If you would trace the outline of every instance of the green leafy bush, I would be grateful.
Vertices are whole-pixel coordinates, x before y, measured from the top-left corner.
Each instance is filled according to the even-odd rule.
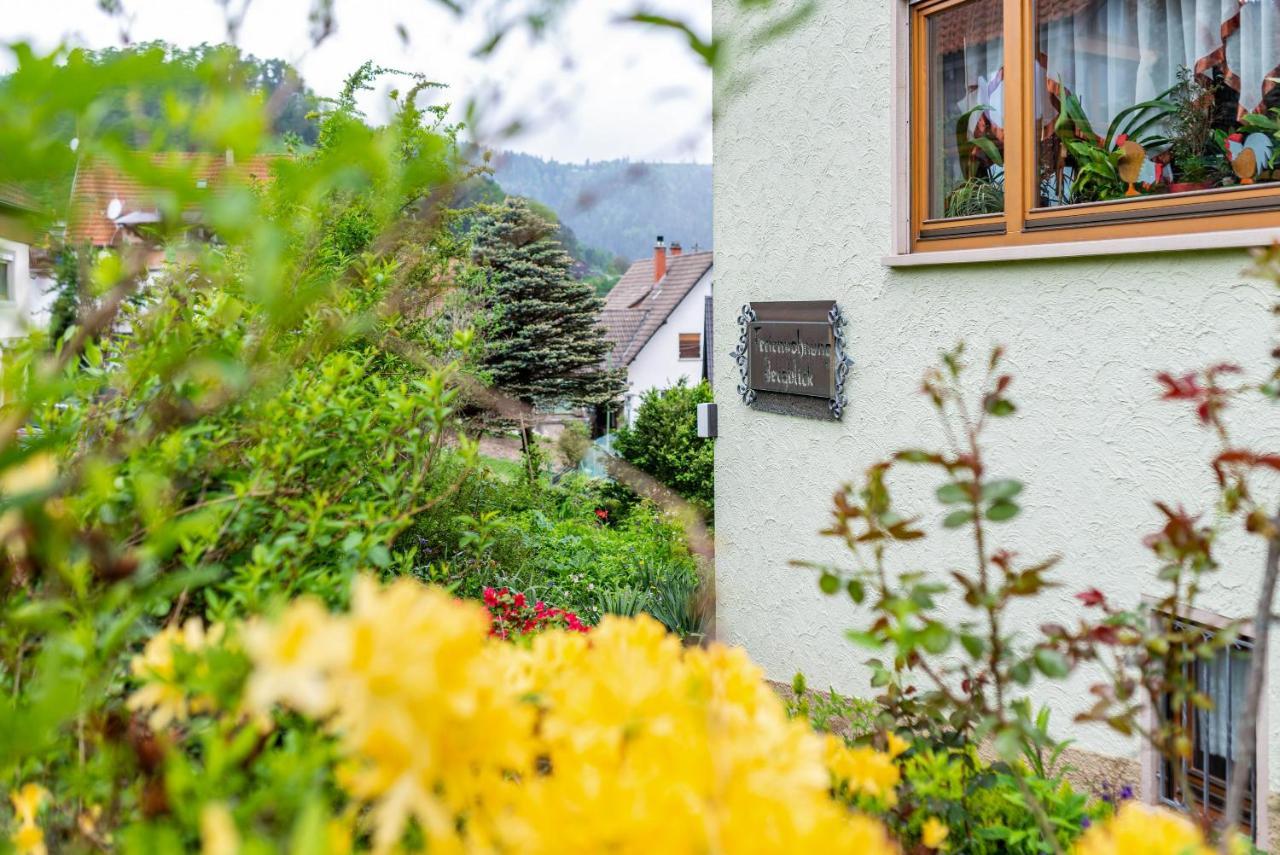
[[[643,395],[635,423],[618,431],[614,447],[623,458],[677,492],[710,518],[714,504],[714,441],[697,437],[697,404],[713,402],[712,388],[704,381],[690,387],[683,379],[678,384],[667,389],[648,391]]]
[[[479,599],[485,587],[509,588],[578,613],[585,621],[596,624],[617,592],[632,589],[642,600],[641,610],[649,611],[649,604],[666,584],[696,584],[698,565],[688,549],[682,528],[658,507],[611,483],[573,474],[552,485],[543,480],[531,486],[526,479],[467,478],[437,513],[421,515],[397,542],[395,561],[408,554],[413,573],[423,580],[449,586],[461,596]]]
[[[1067,850],[1089,825],[1112,814],[1112,805],[1075,791],[1063,778],[1020,774],[1024,783],[1032,789],[1038,805],[1055,834],[1055,844],[1046,844],[1040,824],[1010,767],[1003,763],[989,764],[980,759],[972,746],[945,748],[919,747],[902,761],[903,779],[897,804],[889,814],[889,821],[904,842],[921,840],[926,819],[934,816],[947,825],[949,841],[964,841],[963,851],[979,855],[1006,853],[1024,855]]]

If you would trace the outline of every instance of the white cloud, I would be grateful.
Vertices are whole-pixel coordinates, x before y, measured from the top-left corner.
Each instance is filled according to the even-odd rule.
[[[238,40],[242,49],[262,57],[280,57],[295,64],[311,87],[322,94],[335,94],[345,77],[365,60],[422,74],[451,86],[438,100],[460,104],[474,97],[481,108],[480,142],[568,161],[626,158],[710,161],[711,75],[678,35],[616,22],[619,15],[637,6],[637,0],[578,0],[557,29],[536,45],[524,33],[502,45],[496,55],[480,62],[470,55],[485,33],[480,19],[457,20],[435,0],[336,0],[337,31],[313,49],[306,17],[311,0],[258,0],[250,3]],[[36,4],[5,3],[5,40],[27,40],[49,50],[61,41],[95,48],[122,44],[122,23],[132,41],[160,39],[187,46],[227,40],[222,7],[213,0],[123,0],[128,15],[122,20],[102,13],[95,0],[49,0]],[[705,33],[710,27],[710,0],[668,0],[644,6],[684,16]],[[383,115],[381,91],[361,102],[375,119]],[[524,130],[508,141],[497,131],[520,119]],[[0,57],[0,67],[11,67],[11,56]],[[399,26],[409,35],[407,43],[399,34]]]

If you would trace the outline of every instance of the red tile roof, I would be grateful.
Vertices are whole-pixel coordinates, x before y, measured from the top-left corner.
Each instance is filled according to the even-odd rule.
[[[654,263],[652,258],[635,262],[607,295],[601,318],[601,323],[613,347],[611,363],[616,366],[629,365],[676,308],[713,265],[713,253],[708,251],[668,256],[666,274],[658,283],[654,283]]]
[[[106,214],[113,199],[121,202],[120,216],[152,212],[158,207],[154,192],[108,165],[91,163],[80,165],[73,185],[67,236],[69,243],[89,243],[96,246],[112,245],[123,238],[123,227]],[[230,170],[258,181],[270,178],[270,165],[275,156],[259,155],[240,163],[228,164],[225,157],[199,153],[167,153],[155,156],[158,165],[171,165],[174,170],[191,170],[194,182],[204,181],[215,192],[219,179]]]

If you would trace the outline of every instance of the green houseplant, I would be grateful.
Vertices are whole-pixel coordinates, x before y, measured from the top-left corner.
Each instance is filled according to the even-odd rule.
[[[1207,153],[1213,138],[1213,110],[1216,86],[1201,82],[1190,68],[1182,67],[1178,73],[1178,82],[1171,94],[1174,109],[1170,118],[1171,153],[1176,181],[1169,184],[1169,191],[1175,193],[1209,188],[1216,184],[1218,158]]]
[[[1003,155],[999,142],[988,131],[975,136],[970,134],[969,126],[973,116],[992,109],[989,105],[983,104],[969,109],[955,119],[954,131],[963,179],[948,188],[944,201],[944,218],[987,215],[1004,212]]]

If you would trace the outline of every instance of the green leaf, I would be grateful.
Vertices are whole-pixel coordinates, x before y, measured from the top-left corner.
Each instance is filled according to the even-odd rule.
[[[1058,651],[1046,648],[1040,648],[1035,651],[1034,660],[1037,668],[1047,677],[1057,679],[1067,676],[1070,671],[1070,666],[1066,658]]]
[[[1005,499],[1000,499],[991,504],[985,514],[987,519],[993,522],[1001,522],[1009,520],[1016,516],[1020,511],[1020,506],[1013,502]]]
[[[920,633],[920,643],[929,653],[937,655],[945,652],[951,644],[952,632],[939,622],[929,622]]]
[[[984,485],[982,489],[982,499],[989,502],[1001,499],[1011,499],[1020,494],[1025,486],[1018,480],[1005,479],[991,482]]]
[[[986,411],[990,414],[997,417],[1005,417],[1011,415],[1016,412],[1016,406],[1010,401],[1003,398],[991,398],[986,405]]]
[[[1032,673],[1030,665],[1024,660],[1016,663],[1010,668],[1010,677],[1016,682],[1021,685],[1026,685],[1030,683]]]
[[[823,573],[819,580],[819,587],[822,592],[827,595],[833,595],[840,589],[840,581],[838,577],[829,573]]]
[[[846,638],[855,644],[871,650],[877,651],[883,648],[882,640],[873,633],[855,630],[850,630],[846,632]]]
[[[939,487],[936,492],[937,500],[943,504],[954,504],[971,501],[971,495],[970,490],[972,486],[970,482],[950,482]]]
[[[856,604],[861,604],[865,598],[865,587],[861,581],[854,579],[847,581],[846,588],[847,592],[852,601]]]
[[[977,660],[982,658],[986,652],[986,642],[982,638],[966,633],[959,636],[962,645],[971,658]]]
[[[972,511],[966,509],[953,512],[946,517],[943,522],[944,528],[951,529],[959,528],[973,520],[974,516]]]

